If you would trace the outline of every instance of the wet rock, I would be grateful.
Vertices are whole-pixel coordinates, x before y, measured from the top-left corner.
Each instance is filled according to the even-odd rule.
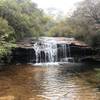
[[[36,57],[35,52],[33,48],[21,48],[19,47],[12,50],[12,56],[11,54],[12,57],[11,62],[14,63],[35,63],[36,61]]]
[[[94,55],[96,55],[97,51],[92,48],[81,42],[74,40],[76,39],[68,38],[63,38],[65,37],[59,38],[52,38],[54,37],[50,38],[46,37],[45,38],[41,38],[37,41],[34,41],[34,44],[32,39],[28,39],[26,42],[26,40],[21,42],[19,42],[18,47],[12,50],[12,58],[11,62],[18,63],[34,63],[39,62],[37,63],[42,62],[58,62],[63,61],[63,62],[68,60],[69,57],[71,59],[69,60],[71,63],[73,58],[75,62],[79,62],[84,61],[81,59],[85,59],[87,56],[91,56],[90,57]]]

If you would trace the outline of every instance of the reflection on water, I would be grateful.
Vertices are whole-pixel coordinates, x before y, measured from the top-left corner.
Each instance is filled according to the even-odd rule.
[[[69,73],[70,69],[75,69],[74,66],[71,65],[71,66],[67,64],[68,65],[63,65],[57,66],[59,65],[50,66],[52,65],[46,66],[38,66],[26,65],[22,65],[10,66],[7,70],[3,71],[0,72],[0,100],[100,100],[100,92],[95,88],[93,84],[88,83],[86,80],[88,78],[92,78],[95,76],[95,72],[93,71],[81,72],[81,74],[78,74],[70,72]]]

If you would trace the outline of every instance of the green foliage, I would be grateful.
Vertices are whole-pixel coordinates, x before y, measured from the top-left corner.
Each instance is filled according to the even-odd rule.
[[[43,34],[43,32],[44,28],[43,28],[45,23],[44,20],[45,20],[43,12],[39,9],[37,8],[36,4],[35,4],[29,0],[2,0],[4,1],[0,1],[0,16],[7,20],[10,26],[14,29],[15,32],[14,37],[15,35],[15,40],[19,40],[25,37],[35,36],[39,36],[39,35]]]
[[[84,41],[90,45],[94,47],[100,47],[100,39],[99,41],[100,35],[100,22],[99,24],[100,16],[100,6],[99,8],[100,4],[100,1],[98,0],[99,1],[95,0],[85,0],[81,2],[80,2],[77,7],[77,8],[74,12],[72,16],[69,18],[74,20],[72,21],[74,22],[73,25],[76,30],[77,31],[73,33],[77,33],[76,36],[76,38]]]
[[[0,18],[0,57],[2,57],[2,56],[7,54],[10,50],[12,46],[11,43],[13,43],[15,41],[14,38],[14,31],[12,27],[8,25],[8,21],[4,19],[1,17]]]
[[[0,18],[0,39],[1,43],[3,41],[9,42],[10,41],[11,42],[12,41],[13,43],[14,39],[14,29],[10,26],[8,25],[8,21],[4,19],[1,17]]]
[[[43,13],[40,9],[37,8],[37,5],[30,0],[0,0],[0,55],[3,54],[5,54],[10,51],[11,46],[12,48],[12,43],[15,44],[17,40],[18,41],[26,37],[30,37],[34,36],[37,37],[41,35],[43,35],[44,31],[44,27],[47,21]]]
[[[81,40],[94,47],[100,47],[100,0],[96,1],[98,0],[85,0],[77,4],[76,10],[73,12],[71,16],[65,18],[59,22],[54,25],[54,26],[49,29],[48,34],[51,36],[61,36],[74,37],[79,40]]]
[[[11,53],[11,49],[16,47],[16,44],[4,42],[0,43],[0,59],[4,56],[5,56]]]

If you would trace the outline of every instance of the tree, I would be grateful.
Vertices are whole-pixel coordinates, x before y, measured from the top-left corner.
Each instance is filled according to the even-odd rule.
[[[32,1],[28,0],[2,0],[4,1],[0,1],[0,16],[7,20],[9,25],[15,30],[15,38],[17,41],[25,37],[39,36],[39,35],[43,34],[45,22],[45,18],[43,12],[39,9],[37,8],[36,3],[35,5]]]
[[[10,49],[12,45],[11,43],[15,42],[14,41],[14,33],[15,33],[12,27],[8,25],[8,21],[4,19],[1,17],[0,18],[0,58],[2,54],[3,55],[7,54],[8,51],[9,53],[8,49]]]
[[[98,27],[96,26],[100,24],[100,0],[96,1],[98,0],[86,0],[84,1],[79,3],[76,10],[73,15],[72,17],[77,24],[77,26],[75,27],[77,30],[77,33],[81,36],[83,36],[83,40],[89,44],[93,46],[98,46],[93,44],[95,44],[95,42],[100,42],[96,40],[99,40],[97,39],[96,38],[98,36],[100,36],[98,31],[100,30],[100,27],[96,28]],[[76,27],[79,26],[80,28],[81,30],[82,28],[82,32],[79,32],[79,28],[78,30]],[[94,38],[95,37],[95,40]]]
[[[14,31],[12,27],[8,25],[8,21],[4,19],[1,17],[0,18],[0,41],[4,41],[8,42],[13,40],[14,35]]]
[[[44,34],[44,27],[47,21],[42,10],[37,8],[36,4],[30,0],[0,0],[0,57],[2,53],[3,54],[6,54],[12,46],[12,43],[16,44],[16,41],[19,41],[25,38],[26,37],[35,37],[33,36],[37,37]]]

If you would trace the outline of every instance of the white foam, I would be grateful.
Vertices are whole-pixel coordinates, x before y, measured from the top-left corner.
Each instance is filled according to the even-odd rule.
[[[59,65],[59,62],[51,62],[47,63],[36,63],[32,65],[39,66],[44,66],[55,65]]]

